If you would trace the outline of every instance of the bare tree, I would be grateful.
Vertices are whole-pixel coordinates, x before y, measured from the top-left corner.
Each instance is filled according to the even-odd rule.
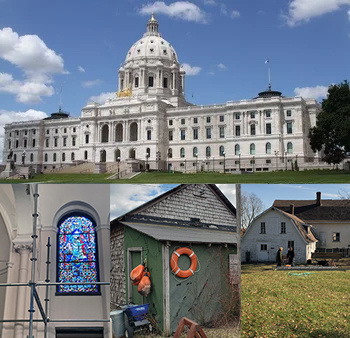
[[[250,193],[250,194],[244,191],[243,191],[241,195],[241,220],[242,230],[245,231],[252,220],[262,212],[265,208],[265,207],[261,199],[254,193]]]

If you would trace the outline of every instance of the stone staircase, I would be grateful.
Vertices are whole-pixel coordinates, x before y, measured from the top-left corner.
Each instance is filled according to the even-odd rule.
[[[44,174],[53,173],[94,173],[95,168],[95,164],[91,162],[87,163],[78,164],[73,166],[71,166],[67,167],[44,170]]]

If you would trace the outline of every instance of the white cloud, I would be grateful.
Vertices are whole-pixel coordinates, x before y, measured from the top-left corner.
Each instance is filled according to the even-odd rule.
[[[205,5],[207,5],[216,6],[217,4],[218,3],[214,0],[205,0],[203,1]]]
[[[283,16],[289,26],[292,27],[299,23],[306,22],[315,17],[321,16],[325,14],[333,12],[340,9],[340,7],[346,5],[350,5],[350,0],[292,0],[289,5],[288,14]]]
[[[217,186],[230,202],[235,206],[236,206],[236,189],[235,184],[218,184]]]
[[[42,96],[51,96],[55,93],[51,85],[53,75],[58,74],[67,74],[68,72],[64,70],[64,63],[62,57],[56,54],[53,50],[49,49],[43,41],[36,35],[26,35],[20,36],[10,28],[7,27],[0,30],[0,58],[11,63],[23,71],[25,78],[22,80],[15,80],[11,74],[5,73],[0,73],[0,91],[16,95],[16,100],[23,103],[36,103],[40,102]]]
[[[117,185],[111,185],[111,196],[110,200],[111,220],[117,217],[122,215],[127,212],[132,210],[137,207],[149,201],[167,191],[173,188],[173,186],[153,185],[142,184],[138,185],[129,184],[125,185],[115,184]]]
[[[181,65],[181,67],[186,73],[186,75],[191,76],[198,75],[202,68],[197,66],[192,66],[189,64],[185,63]]]
[[[220,11],[222,15],[227,15],[229,14],[227,9],[226,5],[222,3],[220,6]]]
[[[304,98],[314,98],[316,99],[321,98],[325,98],[327,95],[328,91],[328,87],[326,86],[316,86],[314,87],[304,87],[300,88],[298,87],[294,89],[294,92],[296,96],[300,96]]]
[[[227,70],[227,66],[222,63],[219,63],[217,66],[219,70],[223,71]]]
[[[28,111],[22,112],[10,111],[4,110],[0,110],[0,163],[2,162],[3,158],[2,159],[3,154],[4,140],[4,126],[7,124],[14,122],[26,121],[39,120],[44,118],[47,117],[47,114],[41,111],[33,110],[34,109],[29,109]]]
[[[347,13],[348,14],[349,22],[350,20],[350,9]]]
[[[84,68],[82,66],[78,66],[78,71],[82,73],[85,73],[86,72]]]
[[[236,10],[234,10],[231,12],[231,16],[230,14],[231,18],[233,18],[234,19],[240,17],[240,12]]]
[[[157,1],[152,4],[147,4],[143,6],[140,10],[140,14],[145,14],[158,13],[170,16],[175,18],[201,23],[207,23],[207,14],[196,5],[188,1],[177,1],[172,3],[168,5],[161,1]]]
[[[16,101],[27,104],[32,103],[32,104],[41,102],[41,96],[51,96],[54,94],[54,90],[52,86],[42,83],[31,81],[21,81],[15,80],[11,74],[5,73],[0,73],[0,92],[8,93],[16,95]]]
[[[102,80],[98,79],[94,80],[86,81],[82,82],[82,86],[85,88],[89,88],[100,85],[102,82]]]
[[[117,95],[116,94],[115,92],[104,92],[99,95],[95,96],[91,96],[88,100],[88,102],[94,102],[102,104],[106,102],[107,99],[113,98]]]

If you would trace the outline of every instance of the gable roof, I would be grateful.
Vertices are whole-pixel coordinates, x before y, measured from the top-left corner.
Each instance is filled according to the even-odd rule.
[[[290,214],[291,210],[291,205],[294,205],[294,215],[298,216],[308,222],[317,221],[350,221],[350,200],[322,200],[319,206],[315,200],[275,200],[272,206]]]

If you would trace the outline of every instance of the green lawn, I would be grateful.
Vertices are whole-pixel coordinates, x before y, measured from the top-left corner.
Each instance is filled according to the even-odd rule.
[[[350,171],[336,170],[311,170],[309,171],[286,171],[270,172],[243,174],[239,175],[235,174],[209,173],[186,174],[178,173],[171,174],[167,172],[152,172],[142,173],[131,179],[123,180],[106,180],[112,174],[49,174],[39,175],[31,180],[0,180],[0,183],[48,182],[67,183],[158,183],[247,183],[350,183]]]
[[[299,272],[273,271],[271,265],[248,265],[242,265],[242,337],[316,337],[343,338],[350,337],[350,271],[337,271],[313,272],[307,275],[291,275]]]

